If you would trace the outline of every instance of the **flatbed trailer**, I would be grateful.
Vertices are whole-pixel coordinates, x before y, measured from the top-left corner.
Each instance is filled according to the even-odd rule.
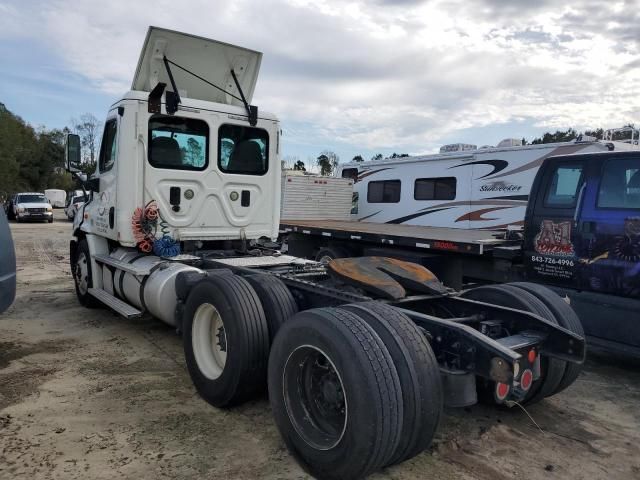
[[[432,227],[397,224],[383,224],[368,222],[328,220],[292,220],[283,219],[279,226],[290,254],[324,262],[346,256],[356,256],[385,255],[420,264],[430,269],[447,285],[458,290],[470,281],[492,281],[501,282],[523,280],[522,269],[512,262],[522,255],[522,240],[521,229],[510,231],[506,229],[496,230],[469,230],[444,227]]]

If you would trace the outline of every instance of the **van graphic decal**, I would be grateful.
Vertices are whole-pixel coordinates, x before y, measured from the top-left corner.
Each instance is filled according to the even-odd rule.
[[[571,221],[566,221],[557,223],[546,219],[542,221],[540,232],[534,237],[534,247],[536,252],[542,254],[549,254],[565,256],[573,256],[575,252],[571,239]]]

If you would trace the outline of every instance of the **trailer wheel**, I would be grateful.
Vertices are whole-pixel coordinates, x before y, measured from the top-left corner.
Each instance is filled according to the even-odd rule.
[[[394,362],[399,377],[403,400],[403,422],[401,428],[401,439],[395,452],[388,464],[397,464],[415,456],[423,451],[430,445],[438,425],[443,406],[443,397],[439,366],[430,345],[421,331],[408,317],[391,306],[377,302],[365,302],[338,307],[357,314],[363,320],[377,333],[387,348]]]
[[[553,313],[539,300],[534,295],[510,285],[487,285],[468,290],[461,295],[462,297],[526,311],[536,314],[552,322],[558,324]],[[541,378],[534,381],[523,402],[527,405],[533,404],[552,394],[558,386],[564,374],[566,367],[566,362],[557,359],[541,356]],[[493,393],[495,389],[495,382],[485,380],[486,389],[479,392],[481,399],[493,399]],[[484,384],[479,381],[479,385]]]
[[[78,244],[75,255],[71,259],[71,269],[74,281],[77,298],[82,305],[88,308],[95,308],[100,306],[100,302],[94,297],[87,292],[92,286],[92,271],[90,251],[86,239],[81,239]]]
[[[332,260],[338,258],[347,258],[351,256],[347,250],[341,247],[337,246],[328,246],[320,248],[315,258],[316,261],[326,265]]]
[[[298,313],[280,329],[272,346],[269,362],[269,397],[276,424],[288,448],[301,464],[315,477],[327,479],[361,478],[387,464],[396,450],[400,437],[403,414],[401,389],[396,369],[387,349],[375,331],[354,313],[334,308],[319,308]]]
[[[544,286],[527,282],[516,282],[510,284],[532,294],[547,306],[554,316],[558,324],[572,332],[584,337],[584,331],[579,318],[571,306],[552,290]],[[566,370],[558,386],[553,394],[559,393],[575,382],[579,375],[582,369],[582,365],[569,362],[566,362]]]
[[[264,309],[265,315],[269,330],[269,343],[271,344],[282,324],[298,312],[298,307],[292,294],[283,282],[278,278],[272,275],[266,274],[256,274],[243,277],[249,282],[256,292]]]
[[[264,388],[267,368],[269,341],[267,323],[258,296],[249,283],[240,277],[230,274],[209,276],[195,285],[186,299],[183,321],[183,345],[187,367],[198,393],[208,402],[217,407],[225,407],[245,401]]]

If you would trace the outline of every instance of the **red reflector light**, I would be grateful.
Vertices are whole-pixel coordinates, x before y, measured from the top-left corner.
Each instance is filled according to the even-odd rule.
[[[496,388],[496,396],[498,400],[503,400],[508,396],[510,389],[509,385],[508,385],[504,383],[497,383]]]
[[[522,389],[526,391],[531,387],[533,379],[533,374],[531,370],[527,369],[522,373],[520,381],[521,387]]]
[[[535,362],[537,355],[535,350],[533,349],[531,349],[528,353],[528,359],[529,363],[533,364]]]

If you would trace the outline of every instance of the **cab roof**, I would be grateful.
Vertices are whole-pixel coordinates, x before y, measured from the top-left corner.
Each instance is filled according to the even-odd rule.
[[[239,106],[244,105],[241,101],[197,78],[194,74],[230,93],[237,97],[239,93],[231,74],[233,68],[247,102],[251,102],[260,68],[262,53],[241,47],[201,37],[157,27],[150,26],[144,42],[132,84],[132,90],[150,92],[160,81],[171,88],[171,82],[164,63],[164,57],[170,62],[170,69],[181,97]]]

